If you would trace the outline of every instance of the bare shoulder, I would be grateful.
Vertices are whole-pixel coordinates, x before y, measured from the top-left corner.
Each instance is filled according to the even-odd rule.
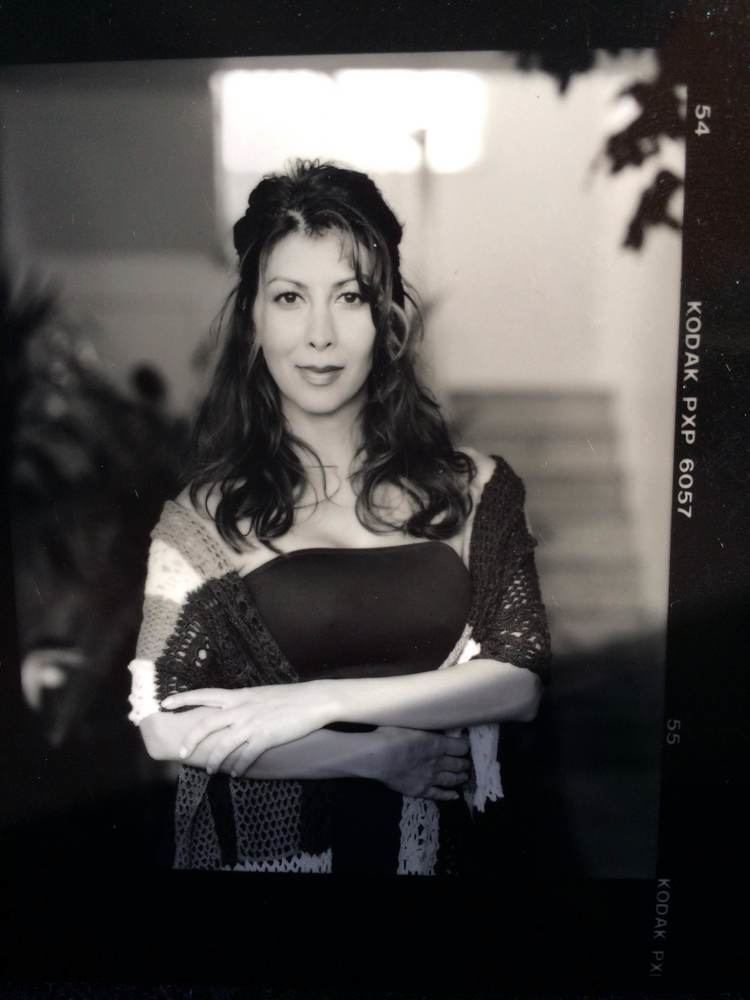
[[[469,491],[472,501],[472,509],[459,534],[459,553],[468,569],[470,565],[470,545],[475,517],[484,488],[494,473],[496,467],[494,460],[485,454],[471,447],[460,447],[459,451],[468,456],[473,462],[476,468],[476,475],[469,487]]]
[[[475,500],[479,498],[485,486],[493,476],[496,468],[495,460],[489,456],[471,447],[461,447],[459,450],[471,458],[475,465],[477,470],[477,474],[470,487],[471,492]]]

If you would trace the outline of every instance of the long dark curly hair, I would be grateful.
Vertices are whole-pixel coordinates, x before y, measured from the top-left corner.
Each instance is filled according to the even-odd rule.
[[[252,313],[262,269],[275,244],[293,231],[315,236],[330,230],[339,231],[351,249],[357,282],[370,308],[376,332],[372,366],[361,416],[361,444],[357,453],[358,470],[351,480],[357,496],[356,513],[361,524],[376,532],[400,530],[416,538],[446,539],[458,532],[472,509],[468,486],[477,473],[472,458],[454,448],[438,405],[415,371],[416,348],[423,329],[417,300],[401,278],[399,246],[403,228],[368,175],[322,162],[298,161],[286,173],[266,176],[251,192],[245,214],[233,227],[234,244],[239,257],[239,282],[227,299],[216,323],[223,344],[209,391],[195,421],[191,457],[185,477],[194,506],[218,490],[220,497],[213,515],[221,536],[238,552],[257,539],[273,548],[273,540],[290,531],[306,479],[299,451],[306,451],[323,467],[313,449],[293,435],[283,415],[279,391],[266,365],[255,335]],[[386,519],[375,499],[379,486],[395,485],[406,493],[413,513],[404,524]],[[239,519],[249,520],[250,536],[240,532]]]

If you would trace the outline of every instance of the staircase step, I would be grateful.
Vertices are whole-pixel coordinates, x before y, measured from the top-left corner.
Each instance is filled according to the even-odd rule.
[[[610,435],[557,437],[535,433],[515,436],[471,437],[472,446],[485,453],[501,455],[523,479],[531,475],[575,476],[605,471],[614,471],[616,467],[616,451],[614,438]]]
[[[603,583],[608,582],[629,586],[631,581],[638,581],[640,577],[640,563],[632,553],[617,555],[602,553],[597,556],[593,555],[583,554],[576,558],[560,557],[549,553],[541,546],[536,553],[536,563],[540,576],[551,581],[569,580],[572,588],[578,587],[578,581],[594,579]]]
[[[586,391],[565,392],[523,391],[508,391],[488,393],[456,393],[447,401],[446,409],[450,424],[459,439],[469,441],[475,436],[485,438],[502,437],[504,430],[510,427],[537,428],[544,430],[554,427],[557,431],[580,432],[590,431],[595,434],[597,428],[611,427],[611,395],[606,391]]]
[[[579,516],[615,516],[623,511],[623,496],[624,488],[620,474],[614,470],[604,475],[593,474],[570,476],[557,474],[546,476],[535,473],[525,477],[527,500],[530,509],[554,511],[571,512]],[[575,516],[571,519],[579,519]]]
[[[564,520],[548,525],[546,532],[534,529],[539,546],[537,553],[537,562],[557,563],[563,561],[587,561],[598,562],[612,560],[622,561],[634,558],[632,534],[625,516],[596,516],[580,522]]]

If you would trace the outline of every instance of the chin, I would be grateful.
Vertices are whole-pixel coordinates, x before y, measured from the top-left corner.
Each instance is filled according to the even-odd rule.
[[[284,409],[289,417],[295,412],[307,416],[331,416],[349,411],[358,412],[361,408],[365,400],[365,389],[363,385],[359,390],[352,392],[345,392],[327,393],[317,388],[312,389],[309,393],[284,394],[285,400]]]
[[[330,400],[306,401],[304,405],[297,404],[296,407],[300,412],[310,416],[331,416],[345,413],[348,411],[356,412],[361,408],[362,401],[358,397],[350,398],[338,400]]]

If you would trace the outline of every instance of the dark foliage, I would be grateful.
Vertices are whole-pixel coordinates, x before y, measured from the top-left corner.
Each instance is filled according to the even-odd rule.
[[[0,318],[4,359],[4,392],[9,420],[9,483],[20,655],[39,650],[64,651],[61,661],[69,675],[47,718],[50,737],[59,745],[75,730],[78,736],[125,719],[126,662],[131,658],[139,619],[149,533],[165,498],[174,491],[185,432],[163,409],[166,388],[159,374],[145,365],[135,371],[130,392],[116,387],[103,372],[90,339],[66,320],[54,291],[29,281],[15,284],[8,268],[0,268]],[[87,710],[96,701],[98,718]]]
[[[669,170],[660,170],[653,183],[643,193],[637,211],[628,228],[624,246],[639,250],[643,244],[645,233],[649,228],[658,225],[665,225],[676,230],[681,230],[680,222],[669,213],[669,202],[674,192],[683,186],[682,180]]]

